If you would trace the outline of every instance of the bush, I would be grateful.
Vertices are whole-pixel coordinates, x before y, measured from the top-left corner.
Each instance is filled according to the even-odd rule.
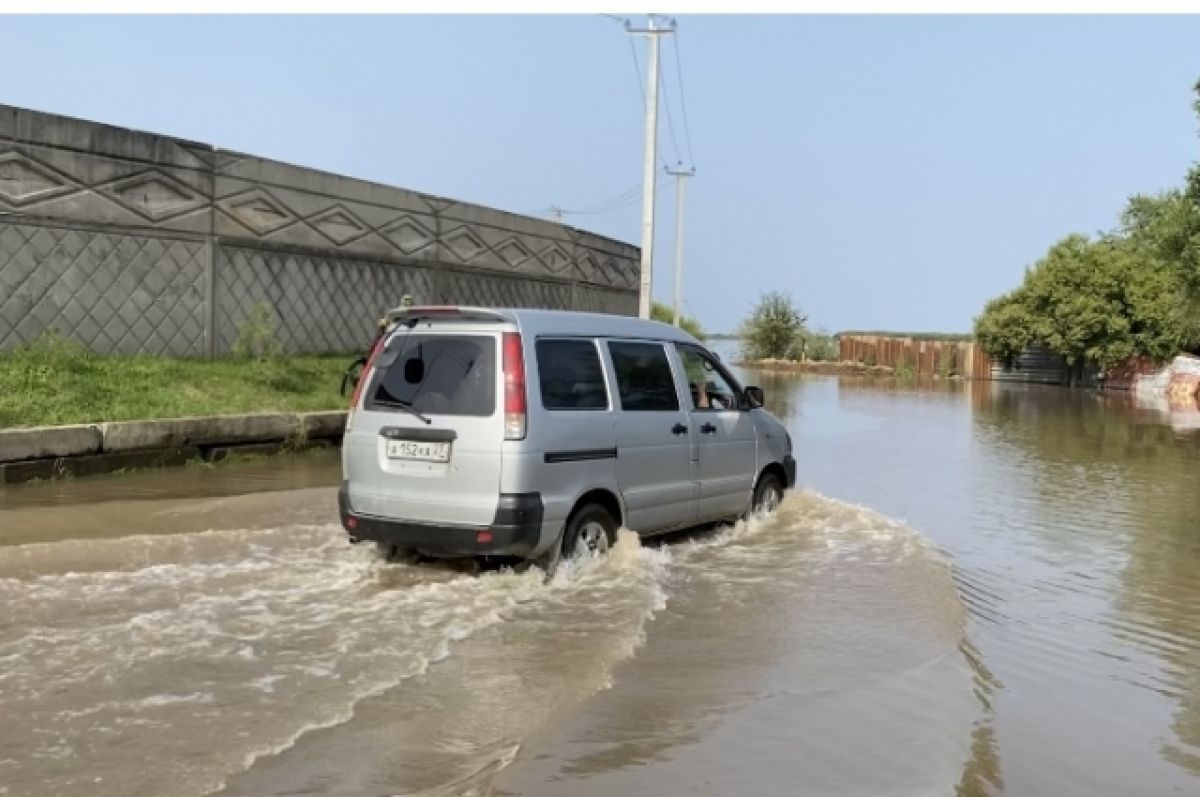
[[[277,336],[274,309],[266,302],[259,302],[250,308],[238,326],[238,334],[232,345],[232,353],[234,357],[242,359],[254,359],[260,361],[277,357],[282,353],[282,346]]]
[[[673,324],[673,308],[660,302],[652,302],[651,319],[669,324]],[[706,337],[701,326],[697,320],[681,314],[680,326],[683,330],[699,340],[704,341]]]
[[[740,331],[743,355],[748,360],[798,358],[803,350],[805,338],[808,332],[805,326],[806,318],[787,292],[773,291],[762,296],[748,318],[743,321]]]
[[[840,355],[838,343],[833,337],[821,332],[805,332],[804,337],[804,347],[803,352],[806,359],[814,361],[837,361]]]

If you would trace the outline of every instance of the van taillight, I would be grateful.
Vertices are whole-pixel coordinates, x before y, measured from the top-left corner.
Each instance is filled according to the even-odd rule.
[[[373,346],[364,366],[359,374],[359,378],[354,390],[350,404],[345,427],[348,432],[352,424],[355,410],[358,406],[361,395],[370,372],[378,355],[382,350],[386,335],[381,335]]]
[[[525,368],[521,335],[517,333],[504,333],[502,338],[504,383],[505,440],[518,440],[525,439],[527,410]]]

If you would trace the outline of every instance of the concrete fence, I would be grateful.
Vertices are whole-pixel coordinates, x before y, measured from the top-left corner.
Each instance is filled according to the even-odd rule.
[[[248,311],[261,303],[271,308],[280,341],[289,353],[359,350],[373,338],[373,320],[407,294],[419,303],[451,303],[589,310],[626,314],[637,312],[638,248],[555,223],[223,150],[207,145],[0,105],[0,351],[27,343],[52,328],[100,353],[212,356],[228,352]]]
[[[235,452],[271,453],[314,445],[339,445],[347,418],[345,410],[301,413],[275,413],[112,422],[61,426],[0,429],[0,486],[37,479],[71,475],[91,475],[120,469],[174,466],[197,460],[218,461]]]

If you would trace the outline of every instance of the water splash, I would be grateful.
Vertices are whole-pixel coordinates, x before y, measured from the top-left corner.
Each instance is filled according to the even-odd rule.
[[[267,759],[293,762],[288,751],[320,763],[302,742],[352,734],[364,707],[379,703],[380,740],[403,737],[390,696],[407,695],[405,684],[421,684],[446,705],[444,722],[411,719],[419,740],[434,724],[443,740],[460,740],[463,750],[431,753],[434,771],[411,766],[388,776],[398,784],[481,784],[509,764],[521,736],[611,684],[618,663],[633,657],[674,592],[691,580],[709,581],[726,601],[753,600],[757,584],[794,578],[800,562],[827,567],[835,560],[868,562],[928,553],[908,530],[870,512],[798,492],[771,517],[758,517],[672,545],[644,547],[634,533],[624,529],[604,560],[564,566],[548,584],[537,569],[468,575],[449,568],[385,564],[367,546],[348,546],[336,525],[320,524],[0,547],[0,599],[9,610],[0,621],[0,743],[0,781],[22,790],[95,795],[133,793],[204,794],[223,787],[234,772],[273,770]],[[456,705],[446,696],[461,685],[429,671],[434,662],[469,661],[482,685],[471,706]],[[527,693],[535,671],[544,695],[529,701]],[[492,721],[462,715],[484,704]],[[522,661],[526,672],[508,670],[505,661]]]

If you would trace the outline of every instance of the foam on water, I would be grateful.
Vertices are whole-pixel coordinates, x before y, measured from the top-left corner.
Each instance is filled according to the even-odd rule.
[[[838,559],[867,565],[932,554],[912,531],[865,510],[803,492],[789,497],[773,517],[755,518],[682,543],[643,548],[635,534],[623,530],[607,558],[575,568],[567,565],[547,585],[539,571],[465,574],[448,567],[386,564],[367,546],[348,546],[339,527],[325,524],[26,545],[0,549],[0,715],[1,781],[15,793],[200,795],[222,788],[230,776],[289,749],[308,734],[352,721],[356,707],[426,673],[431,664],[454,656],[457,647],[487,631],[501,650],[506,641],[552,637],[589,655],[572,664],[579,682],[545,705],[545,718],[611,684],[614,667],[644,643],[649,622],[683,581],[706,580],[733,601],[750,599],[757,583],[800,577],[799,562],[825,568]],[[508,764],[519,745],[509,720],[463,739],[464,751],[444,773],[446,783],[480,783]],[[525,645],[550,673],[557,672],[552,653]],[[603,636],[603,656],[586,646]],[[510,707],[499,703],[493,713],[501,719]],[[509,688],[519,700],[519,672]],[[587,661],[600,661],[580,677]]]
[[[971,734],[982,710],[973,692],[972,672],[961,654],[966,617],[946,560],[909,527],[867,509],[831,500],[809,491],[789,495],[776,512],[668,545],[668,603],[647,628],[645,643],[619,670],[611,686],[566,718],[527,737],[515,763],[496,777],[495,794],[611,795],[616,794],[951,794],[970,753]]]
[[[452,644],[505,619],[516,605],[568,600],[571,592],[602,587],[640,591],[648,613],[664,599],[657,580],[662,556],[640,548],[634,535],[623,534],[609,559],[572,572],[567,568],[548,586],[539,571],[486,573],[476,577],[436,567],[413,568],[382,563],[369,546],[348,547],[340,529],[331,525],[252,531],[218,531],[176,536],[151,536],[0,548],[0,600],[7,608],[0,626],[0,745],[9,755],[0,765],[0,782],[53,793],[127,794],[139,788],[155,793],[200,794],[220,787],[225,774],[250,765],[257,757],[287,748],[304,732],[349,720],[356,702],[389,689],[448,655]]]

